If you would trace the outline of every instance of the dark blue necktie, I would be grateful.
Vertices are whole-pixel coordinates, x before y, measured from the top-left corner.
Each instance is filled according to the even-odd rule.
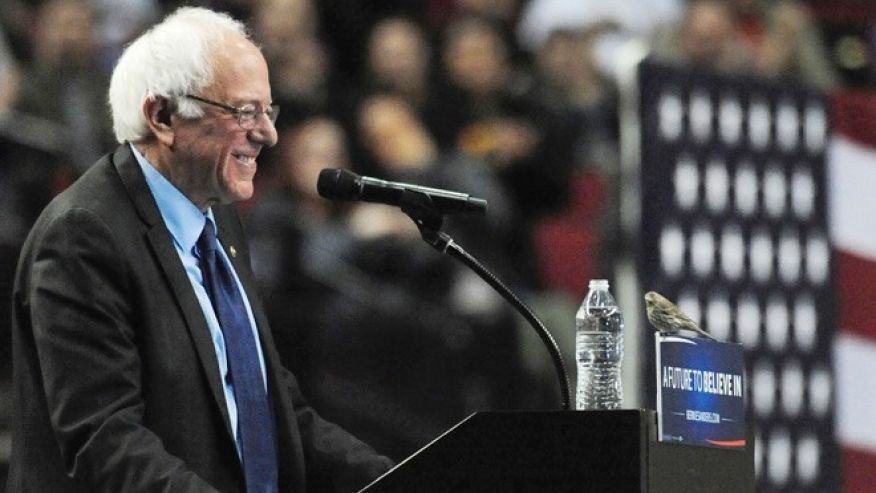
[[[272,493],[277,491],[277,455],[275,439],[275,430],[269,398],[266,392],[256,345],[245,304],[229,266],[216,252],[217,242],[215,230],[212,221],[208,219],[198,242],[200,257],[200,266],[204,279],[204,284],[210,297],[224,336],[230,377],[238,411],[238,433],[242,451],[242,460],[248,493]]]

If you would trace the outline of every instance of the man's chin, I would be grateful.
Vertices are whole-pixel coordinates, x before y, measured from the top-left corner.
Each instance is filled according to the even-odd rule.
[[[234,203],[249,200],[254,194],[254,188],[251,181],[246,185],[239,186],[234,190],[230,191],[225,198],[226,200],[223,201],[224,204]]]

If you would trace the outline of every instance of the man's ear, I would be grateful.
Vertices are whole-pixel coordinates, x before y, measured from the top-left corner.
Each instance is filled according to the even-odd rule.
[[[157,96],[146,99],[143,104],[143,111],[146,122],[154,136],[162,143],[169,147],[173,145],[175,137],[175,132],[171,118],[173,110],[171,106],[171,101],[163,97]]]

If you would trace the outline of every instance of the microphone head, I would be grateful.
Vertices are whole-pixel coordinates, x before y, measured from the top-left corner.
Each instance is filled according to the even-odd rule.
[[[317,188],[319,195],[327,199],[348,200],[356,200],[360,191],[360,181],[359,176],[349,170],[327,168],[320,171],[318,179]]]

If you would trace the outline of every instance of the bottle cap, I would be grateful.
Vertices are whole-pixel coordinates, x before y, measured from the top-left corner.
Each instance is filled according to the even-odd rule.
[[[589,283],[589,289],[609,289],[609,281],[605,279],[592,279]]]

